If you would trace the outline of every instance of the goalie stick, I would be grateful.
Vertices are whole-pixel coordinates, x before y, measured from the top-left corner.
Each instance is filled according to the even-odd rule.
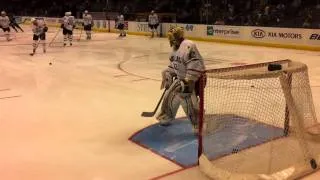
[[[162,101],[167,90],[168,89],[165,89],[156,107],[154,111],[152,112],[142,112],[141,116],[144,117],[153,117],[156,113],[158,109],[160,104]]]

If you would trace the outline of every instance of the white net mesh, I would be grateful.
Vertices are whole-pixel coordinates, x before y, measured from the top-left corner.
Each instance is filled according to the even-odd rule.
[[[317,127],[318,123],[316,119],[309,79],[306,65],[288,60],[246,66],[211,70],[207,71],[206,75],[207,79],[202,98],[203,108],[202,126],[203,126],[201,150],[200,167],[207,175],[215,179],[293,179],[314,170],[320,153],[320,139]],[[282,65],[282,70],[268,71],[268,66],[275,63]]]

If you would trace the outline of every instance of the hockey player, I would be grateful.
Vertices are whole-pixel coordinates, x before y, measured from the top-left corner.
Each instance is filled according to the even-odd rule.
[[[126,33],[124,29],[125,27],[124,16],[121,14],[122,15],[118,16],[117,23],[117,28],[119,29],[120,33],[119,37],[125,37],[126,35]]]
[[[41,20],[40,18],[38,19],[33,18],[31,19],[32,25],[32,30],[34,34],[33,37],[33,52],[29,55],[33,56],[35,53],[37,48],[40,43],[43,45],[43,52],[46,53],[46,32],[48,31],[48,27],[47,27],[44,19],[42,18]]]
[[[161,111],[157,117],[161,125],[165,126],[170,125],[170,122],[174,120],[178,109],[181,104],[187,116],[190,120],[193,127],[194,133],[198,133],[198,116],[199,110],[197,94],[196,92],[199,92],[198,82],[201,75],[205,70],[205,66],[202,58],[196,46],[192,41],[184,39],[184,29],[180,27],[176,27],[169,30],[168,35],[171,47],[174,49],[170,57],[170,62],[169,67],[162,72],[162,76],[163,78],[162,82],[161,89],[166,88],[167,90],[162,104]]]
[[[155,31],[158,36],[158,34],[157,29],[159,25],[159,21],[158,16],[152,9],[150,16],[149,14],[148,22],[149,28],[150,28],[152,33],[151,37],[153,38],[154,36]]]
[[[90,40],[91,40],[91,32],[93,24],[93,19],[91,15],[87,13],[89,12],[86,9],[83,16],[83,24],[85,32],[86,32],[87,38],[85,39]]]
[[[64,41],[64,46],[68,45],[67,44],[67,40],[68,42],[69,40],[70,46],[72,46],[73,36],[73,30],[75,27],[75,18],[73,17],[71,12],[66,12],[62,22],[61,27],[63,29]]]
[[[11,41],[12,39],[10,37],[10,20],[8,16],[7,16],[5,11],[1,11],[0,22],[0,27],[1,27],[5,34],[5,36],[7,41]]]

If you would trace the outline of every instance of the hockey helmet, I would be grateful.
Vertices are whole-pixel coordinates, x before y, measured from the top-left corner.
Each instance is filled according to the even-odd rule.
[[[184,38],[184,29],[182,27],[178,27],[178,26],[176,27],[172,27],[168,32],[168,37],[170,44],[170,46],[175,48],[179,47]]]
[[[6,12],[5,11],[1,11],[1,16],[6,16]]]
[[[69,12],[65,12],[65,16],[71,16],[72,14],[70,11]]]
[[[84,13],[87,14],[88,14],[88,10],[85,10]]]

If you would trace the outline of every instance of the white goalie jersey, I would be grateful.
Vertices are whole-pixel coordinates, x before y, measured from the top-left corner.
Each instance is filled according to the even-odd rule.
[[[63,24],[65,29],[72,31],[73,29],[75,24],[75,20],[74,16],[64,16],[63,19]]]
[[[188,40],[184,40],[181,44],[178,50],[177,50],[173,52],[172,53],[170,57],[170,64],[167,70],[170,74],[174,74],[177,78],[182,80],[186,79],[186,78],[190,80],[197,81],[201,74],[205,69],[205,66],[202,58],[196,46],[192,41]]]

